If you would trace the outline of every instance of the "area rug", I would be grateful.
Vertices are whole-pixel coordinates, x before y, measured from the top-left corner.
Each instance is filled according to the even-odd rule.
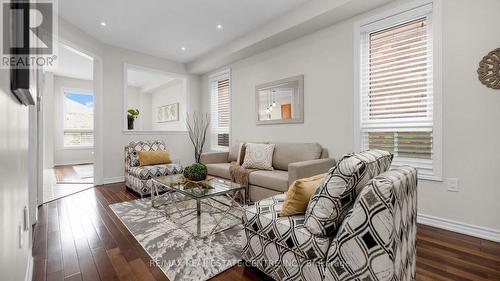
[[[241,261],[241,242],[243,229],[241,224],[222,232],[210,236],[206,238],[193,238],[185,229],[193,231],[196,229],[196,203],[192,200],[170,205],[168,210],[170,215],[168,219],[163,210],[151,208],[151,199],[146,198],[110,205],[110,207],[152,258],[149,266],[159,266],[170,281],[181,280],[206,280],[228,269]],[[220,217],[215,208],[202,204],[202,226],[203,233],[207,233]],[[238,220],[223,220],[221,227],[229,226]],[[184,224],[184,229],[179,227],[179,223]],[[181,209],[181,213],[175,212]],[[171,221],[175,220],[177,224]]]
[[[77,165],[73,166],[73,168],[76,173],[81,179],[92,178],[93,178],[94,171],[93,170],[93,164],[89,164],[87,165]]]

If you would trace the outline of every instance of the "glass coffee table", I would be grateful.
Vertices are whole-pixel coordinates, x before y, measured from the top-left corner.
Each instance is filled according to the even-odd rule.
[[[177,174],[157,177],[153,179],[153,185],[151,193],[151,197],[152,207],[164,210],[167,217],[178,226],[186,231],[194,237],[203,238],[228,229],[241,224],[244,205],[237,201],[240,199],[242,203],[247,196],[245,187],[232,181],[215,177],[202,183],[182,182],[182,175]],[[158,190],[158,186],[163,186],[167,192],[160,194]]]

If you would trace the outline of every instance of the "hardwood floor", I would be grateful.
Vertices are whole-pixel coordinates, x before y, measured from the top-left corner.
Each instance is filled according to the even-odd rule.
[[[57,183],[62,184],[67,183],[65,184],[72,183],[93,183],[93,178],[81,178],[75,170],[74,167],[80,165],[63,165],[59,166],[55,166],[53,170],[54,170],[54,172]],[[92,165],[90,164],[82,164],[82,166]]]
[[[89,188],[93,187],[93,178],[82,178],[77,174],[72,165],[68,165],[66,166],[56,166],[52,169],[45,169],[43,173],[43,202],[45,203]]]
[[[126,191],[122,183],[94,188],[45,204],[39,208],[39,220],[34,230],[33,252],[34,260],[33,280],[97,281],[122,280],[139,281],[168,280],[159,268],[150,265],[150,258],[107,205],[119,202],[136,199],[136,195]],[[418,225],[417,245],[417,280],[500,280],[500,244],[422,225]],[[243,280],[270,280],[257,270],[243,267],[234,267],[211,279],[216,281]]]

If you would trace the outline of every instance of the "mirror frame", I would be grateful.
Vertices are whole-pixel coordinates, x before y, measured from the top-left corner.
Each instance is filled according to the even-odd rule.
[[[259,125],[285,124],[304,123],[304,75],[298,75],[278,80],[257,85],[255,88],[255,102],[256,124]],[[300,114],[298,118],[286,119],[264,120],[259,120],[259,107],[260,103],[259,98],[259,91],[266,88],[270,88],[274,86],[278,86],[290,82],[294,82],[298,80],[298,89],[299,93],[298,97],[299,107],[299,114]]]
[[[186,133],[188,132],[187,128],[181,131],[151,130],[128,130],[127,121],[127,93],[126,91],[128,83],[127,78],[127,72],[128,68],[132,68],[159,73],[165,75],[171,76],[183,80],[183,83],[185,91],[185,96],[184,101],[186,112],[187,113],[190,107],[189,101],[190,99],[189,76],[185,74],[176,73],[143,66],[135,64],[127,63],[123,63],[123,88],[122,92],[123,104],[123,111],[122,115],[123,121],[123,127],[122,132],[125,134],[161,134],[182,133]],[[179,112],[179,121],[180,117],[181,112]]]

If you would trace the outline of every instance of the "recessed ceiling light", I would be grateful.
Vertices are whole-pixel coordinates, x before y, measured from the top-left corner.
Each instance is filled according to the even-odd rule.
[[[100,25],[104,27],[105,26],[107,25],[106,22],[102,21],[101,23],[100,21]]]
[[[185,47],[181,47],[182,52],[183,51],[186,51],[186,48]]]
[[[222,29],[224,27],[220,24],[219,24],[215,27],[218,29]]]

